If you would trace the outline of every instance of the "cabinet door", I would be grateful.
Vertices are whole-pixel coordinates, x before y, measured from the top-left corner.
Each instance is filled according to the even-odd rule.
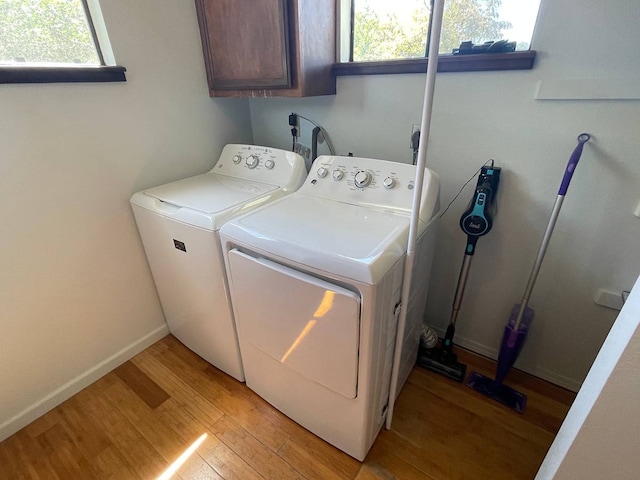
[[[196,0],[209,86],[211,91],[275,88],[287,88],[291,86],[291,74],[289,48],[289,36],[287,4],[286,0]]]

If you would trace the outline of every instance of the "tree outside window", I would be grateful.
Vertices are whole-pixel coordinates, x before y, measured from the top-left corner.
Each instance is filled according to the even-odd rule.
[[[82,0],[0,0],[0,63],[8,64],[21,63],[63,63],[93,65],[100,65],[100,61],[87,18]]]
[[[376,61],[403,58],[425,57],[430,15],[430,0],[397,0],[390,2],[383,0],[353,0],[353,61]],[[503,39],[507,33],[521,37],[508,39],[518,42],[516,50],[528,50],[540,0],[468,0],[445,0],[441,38],[439,48],[441,54],[450,53],[464,41],[471,41],[476,44]]]

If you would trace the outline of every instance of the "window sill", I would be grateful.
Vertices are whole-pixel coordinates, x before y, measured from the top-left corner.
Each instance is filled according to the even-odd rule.
[[[465,72],[511,70],[523,70],[532,69],[537,51],[529,50],[517,52],[488,54],[454,55],[440,55],[438,61],[438,72]],[[337,76],[354,75],[394,74],[417,73],[425,73],[427,68],[427,58],[407,59],[376,62],[361,62],[339,63],[333,64],[332,73]]]
[[[29,66],[10,65],[6,66],[0,66],[0,83],[67,83],[90,82],[122,82],[126,81],[125,74],[126,68],[121,66],[71,66],[67,67],[37,66]]]

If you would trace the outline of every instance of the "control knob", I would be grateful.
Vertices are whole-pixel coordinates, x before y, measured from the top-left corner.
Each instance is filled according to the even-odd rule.
[[[391,177],[388,177],[384,179],[383,184],[384,188],[387,189],[392,189],[395,185],[395,179]]]
[[[370,173],[366,171],[358,171],[354,177],[354,183],[356,187],[360,188],[364,188],[370,184],[372,179],[372,177]]]
[[[327,176],[328,172],[327,168],[323,167],[319,167],[321,168],[318,168],[317,173],[318,177],[323,178]]]
[[[275,165],[275,162],[273,160],[269,159],[270,160],[266,160],[265,165],[266,168],[269,169],[273,169]]]
[[[247,158],[246,162],[246,166],[247,165],[249,169],[253,169],[257,167],[259,163],[259,157],[256,155],[251,155]]]
[[[232,158],[234,164],[239,164],[241,162],[242,158],[242,156],[238,154],[237,154],[233,156],[233,160]]]
[[[341,170],[335,170],[333,173],[333,179],[336,181],[340,181],[344,176],[344,172]]]

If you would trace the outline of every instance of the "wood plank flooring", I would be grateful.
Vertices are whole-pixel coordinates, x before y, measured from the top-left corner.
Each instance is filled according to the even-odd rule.
[[[530,396],[526,412],[520,415],[459,384],[419,367],[414,369],[397,402],[392,430],[381,432],[364,463],[358,462],[307,431],[276,410],[245,386],[219,371],[191,352],[169,335],[0,444],[0,479],[110,479],[114,480],[170,478],[188,480],[212,479],[267,480],[295,479],[324,480],[422,480],[505,479],[524,480],[533,478],[575,395],[567,391],[517,371],[511,372],[506,382]],[[469,369],[493,375],[494,363],[462,350],[458,355]],[[197,441],[201,442],[172,476],[167,469]]]

